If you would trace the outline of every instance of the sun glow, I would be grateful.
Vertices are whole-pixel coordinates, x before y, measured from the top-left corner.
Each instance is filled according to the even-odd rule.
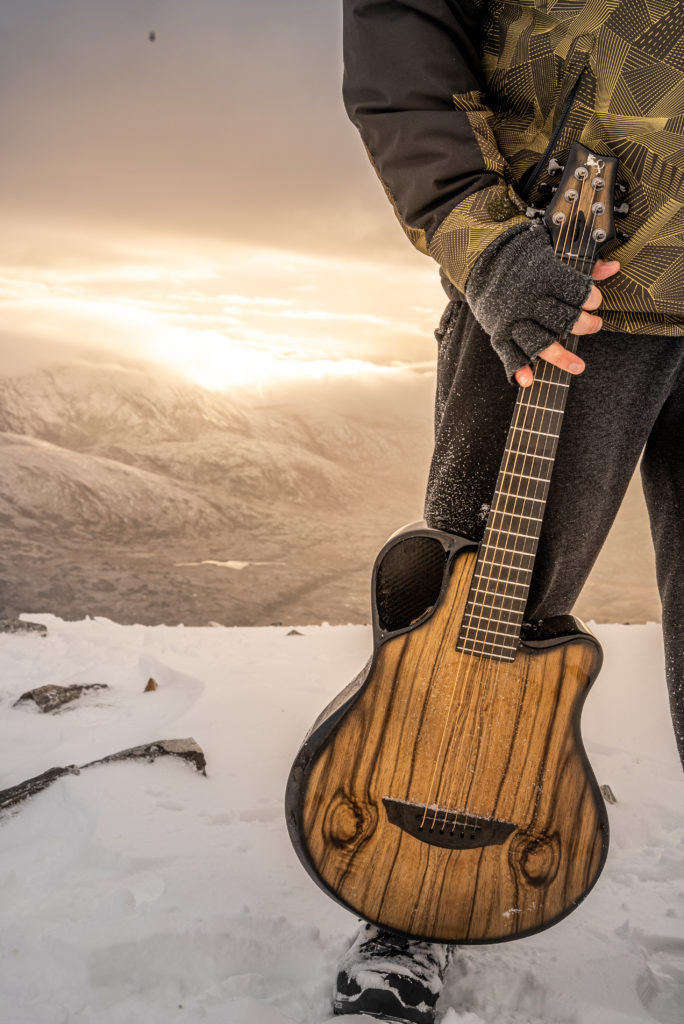
[[[143,249],[117,250],[74,258],[74,244],[69,259],[62,264],[0,264],[0,294],[5,332],[19,340],[35,338],[43,343],[69,343],[154,361],[210,390],[255,387],[269,382],[375,375],[390,372],[394,364],[413,364],[432,357],[431,333],[439,311],[424,306],[425,285],[411,273],[389,272],[381,266],[224,246],[214,251],[209,244],[199,250]],[[395,311],[397,287],[414,305],[402,304],[399,320]]]
[[[296,354],[279,355],[274,352],[250,348],[219,333],[210,331],[195,331],[177,328],[160,331],[154,341],[157,358],[166,365],[182,373],[206,389],[221,390],[259,385],[269,381],[313,379],[334,376],[339,377],[388,372],[386,368],[358,359],[308,359]]]

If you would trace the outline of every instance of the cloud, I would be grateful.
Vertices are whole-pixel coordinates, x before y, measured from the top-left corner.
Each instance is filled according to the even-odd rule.
[[[28,347],[39,342],[40,361],[45,359],[46,342],[69,343],[157,360],[208,384],[224,387],[259,375],[296,376],[361,372],[362,366],[384,366],[428,360],[434,356],[432,334],[444,298],[434,279],[410,269],[390,274],[382,265],[216,243],[195,249],[183,238],[141,247],[112,245],[112,252],[89,253],[87,243],[80,259],[78,243],[61,260],[53,256],[32,266],[26,257],[17,265],[10,263],[11,247],[0,253],[0,285],[5,329]],[[430,292],[437,302],[431,307],[420,304]],[[397,306],[397,291],[404,301]]]

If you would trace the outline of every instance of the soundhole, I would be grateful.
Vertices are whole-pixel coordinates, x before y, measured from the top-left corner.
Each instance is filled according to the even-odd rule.
[[[382,629],[389,632],[405,628],[424,615],[436,602],[441,590],[447,555],[440,541],[433,537],[417,537],[407,538],[396,543],[383,558],[376,572],[376,603],[379,622]]]

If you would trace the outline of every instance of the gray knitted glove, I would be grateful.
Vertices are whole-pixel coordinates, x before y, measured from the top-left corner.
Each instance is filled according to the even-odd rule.
[[[561,262],[554,253],[548,230],[542,222],[538,221],[514,226],[489,245],[475,263],[466,283],[466,299],[476,319],[490,336],[492,345],[502,361],[508,378],[512,381],[516,370],[532,362],[539,353],[575,324],[591,291],[592,281],[589,276]]]

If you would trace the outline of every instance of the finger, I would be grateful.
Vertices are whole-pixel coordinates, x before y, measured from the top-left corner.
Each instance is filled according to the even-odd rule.
[[[534,379],[532,370],[530,366],[524,366],[515,372],[514,377],[517,383],[524,388],[530,386],[533,382]]]
[[[590,293],[583,307],[583,310],[592,311],[598,308],[602,302],[602,295],[600,291],[596,286],[592,286]]]
[[[592,334],[598,332],[602,326],[602,318],[583,311],[570,331],[571,334],[578,335]]]
[[[604,260],[598,259],[594,267],[592,273],[592,278],[595,280],[603,280],[617,273],[620,269],[620,263],[616,260]]]
[[[550,346],[543,350],[538,354],[540,358],[572,374],[579,374],[585,369],[585,365],[583,361],[577,354],[570,351],[563,346],[559,342],[555,342]]]

